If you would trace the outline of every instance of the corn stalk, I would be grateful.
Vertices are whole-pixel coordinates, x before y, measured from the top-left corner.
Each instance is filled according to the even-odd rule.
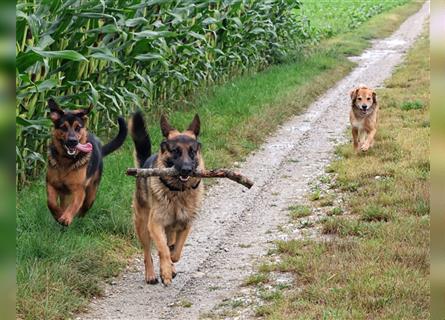
[[[117,114],[125,116],[137,108],[153,111],[166,111],[170,108],[178,108],[202,87],[225,81],[248,70],[257,70],[280,61],[291,51],[295,49],[300,32],[300,22],[295,16],[300,5],[300,1],[280,0],[255,1],[251,0],[212,1],[168,0],[69,0],[63,1],[19,0],[16,9],[16,83],[17,87],[16,118],[16,164],[18,184],[22,184],[30,177],[38,175],[45,161],[46,147],[51,124],[47,117],[46,101],[53,96],[64,108],[78,108],[93,103],[95,107],[90,120],[90,128],[99,134],[114,126]]]

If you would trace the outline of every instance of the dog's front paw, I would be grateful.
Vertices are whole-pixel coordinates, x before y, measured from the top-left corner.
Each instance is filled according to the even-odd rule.
[[[165,286],[169,286],[172,282],[173,277],[172,270],[171,266],[169,266],[169,267],[161,269],[161,278],[162,282]]]
[[[153,285],[158,284],[159,281],[158,280],[156,277],[157,276],[147,276],[145,277],[145,281],[148,285],[149,284]]]
[[[167,275],[166,273],[165,275],[161,275],[161,279],[164,286],[167,286],[171,285],[172,281],[172,274]]]
[[[366,152],[369,148],[370,147],[369,143],[364,143],[365,144],[362,144],[360,149],[362,150],[360,151]]]
[[[60,217],[59,217],[57,221],[61,224],[65,226],[69,226],[72,222],[73,221],[73,217],[72,217],[68,215],[65,214]]]

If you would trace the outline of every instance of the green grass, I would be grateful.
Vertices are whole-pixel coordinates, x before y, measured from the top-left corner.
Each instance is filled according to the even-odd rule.
[[[263,273],[257,273],[259,274],[254,274],[250,276],[246,279],[244,284],[247,286],[250,285],[256,285],[262,283],[266,283],[268,280],[268,275]]]
[[[340,146],[338,150],[340,158],[330,165],[330,170],[336,174],[336,187],[344,191],[345,201],[343,205],[353,214],[334,215],[321,220],[322,233],[335,236],[328,241],[310,240],[278,241],[276,249],[280,262],[262,267],[262,274],[272,271],[291,272],[295,277],[297,286],[259,309],[258,313],[268,319],[429,319],[430,297],[429,272],[430,268],[429,247],[430,220],[429,215],[429,146],[430,128],[423,125],[429,116],[429,41],[426,31],[408,55],[405,62],[386,83],[386,88],[378,90],[381,112],[375,147],[365,154],[355,156],[350,143]],[[400,109],[400,102],[407,101],[421,101],[423,108],[408,111]],[[356,189],[347,188],[352,183],[356,183]]]
[[[366,21],[371,17],[397,6],[409,2],[409,0],[393,0],[389,1],[373,0],[362,1],[360,0],[336,1],[327,1],[303,0],[302,14],[308,18],[310,25],[307,30],[313,38],[328,38],[355,28]]]
[[[331,211],[326,214],[331,215],[341,215],[343,213],[343,209],[339,207],[333,207]]]
[[[403,110],[412,110],[419,109],[423,108],[423,104],[422,101],[417,100],[415,101],[407,101],[402,103],[400,107]]]
[[[321,197],[321,190],[317,189],[313,191],[309,196],[309,200],[314,201],[319,200]]]
[[[289,207],[290,215],[292,219],[299,219],[303,217],[307,217],[307,216],[311,215],[312,210],[311,209],[309,206],[301,205],[295,205]]]
[[[102,281],[121,272],[131,256],[139,249],[133,233],[130,204],[135,180],[124,175],[125,169],[133,164],[131,143],[128,141],[124,148],[105,159],[103,179],[95,205],[84,219],[75,219],[73,225],[66,229],[61,227],[54,221],[46,207],[45,185],[43,177],[18,193],[16,198],[17,224],[17,315],[24,319],[59,319],[72,317],[73,313],[83,310],[91,297],[102,293]],[[172,124],[184,129],[197,111],[202,121],[202,139],[207,167],[223,167],[245,158],[248,153],[256,149],[277,126],[289,117],[302,111],[322,93],[345,75],[354,65],[346,59],[339,40],[333,45],[323,44],[318,51],[289,64],[274,66],[257,75],[247,75],[208,91],[207,95],[196,97],[194,104],[169,114]],[[420,3],[413,3],[372,19],[368,24],[363,24],[357,32],[346,37],[348,46],[360,40],[362,49],[369,45],[370,34],[366,41],[361,41],[360,35],[368,33],[368,28],[373,28],[375,37],[384,36],[394,29],[410,14],[420,7]],[[154,145],[158,145],[161,139],[158,122],[159,115],[148,113],[147,118]],[[418,211],[426,210],[419,205]],[[426,170],[423,162],[421,169]]]
[[[73,310],[77,310],[85,305],[91,297],[102,293],[102,279],[117,275],[127,263],[130,256],[136,252],[130,209],[133,181],[122,174],[132,162],[130,150],[126,149],[105,158],[105,174],[94,208],[82,219],[75,219],[70,228],[63,228],[54,221],[46,206],[45,190],[43,180],[19,193],[17,201],[17,283],[18,287],[17,298],[17,313],[25,319],[55,319],[68,317]]]

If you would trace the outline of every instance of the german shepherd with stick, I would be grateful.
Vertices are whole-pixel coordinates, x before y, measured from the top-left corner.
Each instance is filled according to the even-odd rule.
[[[62,110],[52,98],[48,103],[50,111],[50,118],[54,125],[52,133],[52,140],[48,150],[48,166],[46,179],[47,185],[47,201],[48,207],[56,220],[63,225],[70,225],[74,217],[79,213],[83,215],[90,209],[95,200],[103,169],[103,157],[118,149],[124,142],[127,134],[127,127],[123,118],[118,117],[119,129],[118,135],[110,142],[103,147],[97,137],[87,131],[87,116],[93,107],[81,110]]]
[[[191,230],[192,224],[198,213],[204,191],[203,183],[200,178],[191,176],[196,170],[204,170],[204,163],[201,152],[201,145],[197,139],[200,132],[200,120],[197,114],[186,131],[180,132],[171,126],[166,118],[162,115],[160,123],[162,133],[165,139],[160,145],[160,149],[157,154],[151,155],[151,141],[145,127],[144,120],[141,112],[137,112],[132,117],[130,124],[130,133],[133,139],[135,147],[136,166],[143,168],[168,168],[173,167],[179,172],[180,176],[156,177],[137,177],[136,182],[136,189],[133,201],[135,230],[144,250],[145,281],[150,284],[158,283],[153,264],[151,253],[151,244],[153,240],[159,253],[161,279],[164,285],[170,285],[176,274],[174,264],[179,261],[186,240]]]

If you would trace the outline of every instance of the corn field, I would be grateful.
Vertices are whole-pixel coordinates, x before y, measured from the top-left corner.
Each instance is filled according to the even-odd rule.
[[[116,115],[126,115],[136,108],[152,111],[165,110],[174,106],[184,105],[197,89],[226,80],[235,74],[240,74],[248,70],[257,70],[286,57],[290,51],[295,49],[301,36],[301,22],[297,14],[301,2],[294,0],[270,0],[264,1],[242,0],[225,1],[157,0],[102,0],[98,1],[74,0],[61,1],[33,0],[19,0],[16,8],[16,165],[18,186],[24,183],[29,177],[36,176],[43,167],[51,124],[47,117],[46,101],[52,96],[65,108],[78,108],[93,103],[94,111],[90,119],[89,126],[95,133],[115,127]]]

